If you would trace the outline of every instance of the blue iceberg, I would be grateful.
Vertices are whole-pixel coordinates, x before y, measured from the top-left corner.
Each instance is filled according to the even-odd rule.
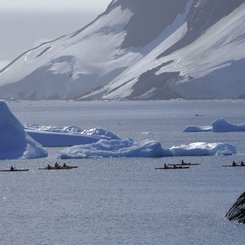
[[[25,131],[34,139],[42,145],[46,147],[65,147],[83,144],[89,144],[94,143],[102,139],[110,140],[115,139],[121,139],[116,135],[108,130],[100,128],[94,128],[87,130],[82,129],[76,126],[57,127],[55,126],[42,126],[35,124],[25,123]]]
[[[237,124],[228,123],[226,120],[222,119],[216,119],[215,122],[214,120],[210,126],[189,126],[185,128],[184,128],[183,132],[241,132],[245,131],[245,123]]]
[[[175,146],[168,148],[163,148],[159,142],[146,140],[141,142],[135,142],[131,139],[126,139],[122,140],[101,140],[95,143],[84,145],[79,145],[67,148],[60,152],[59,158],[64,159],[96,158],[107,158],[111,157],[115,158],[122,157],[153,157],[151,158],[160,157],[183,156],[192,156],[215,155],[230,155],[236,153],[236,148],[232,145],[221,143],[212,143],[198,142],[187,145]]]
[[[0,145],[0,160],[9,159],[17,159],[21,158],[26,159],[45,157],[48,155],[46,150],[38,143],[29,136],[25,131],[23,126],[11,112],[8,107],[6,103],[0,100],[0,138],[1,136]]]

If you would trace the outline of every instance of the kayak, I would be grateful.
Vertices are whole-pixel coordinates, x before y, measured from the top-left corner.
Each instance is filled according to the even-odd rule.
[[[236,166],[230,165],[223,165],[223,167],[245,167],[245,165],[234,165]]]
[[[78,168],[78,166],[69,166],[65,167],[59,166],[61,167],[48,167],[50,168],[46,167],[42,168],[38,168],[38,170],[68,170],[76,168]]]
[[[179,166],[196,166],[200,164],[198,163],[187,163],[181,164],[183,163],[180,163],[176,164],[167,164],[170,166],[174,166],[172,165]]]
[[[0,172],[25,172],[30,170],[28,169],[12,169],[14,170],[7,169],[3,169],[5,170],[0,170]]]
[[[172,169],[170,170],[174,169],[172,170],[183,169],[188,169],[191,167],[185,166],[178,166],[178,165],[175,167],[171,165],[170,166],[164,167],[154,168],[157,170],[161,170],[159,169],[163,170],[167,170]]]

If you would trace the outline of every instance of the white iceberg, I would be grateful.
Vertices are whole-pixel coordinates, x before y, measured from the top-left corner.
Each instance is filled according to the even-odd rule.
[[[84,130],[82,132],[83,135],[91,136],[95,136],[102,139],[113,140],[120,140],[120,138],[118,136],[111,132],[111,131],[100,128],[92,128],[94,129]]]
[[[65,159],[95,158],[103,157],[101,158],[116,157],[114,158],[123,157],[159,157],[182,156],[192,156],[215,155],[228,155],[236,153],[236,148],[232,145],[220,143],[212,143],[198,142],[187,145],[175,146],[168,148],[163,148],[159,142],[146,140],[141,142],[135,142],[131,139],[127,139],[123,140],[101,140],[95,143],[91,144],[83,145],[79,145],[64,149],[60,154],[58,158]]]
[[[170,149],[174,156],[196,156],[215,155],[231,155],[236,153],[236,149],[233,145],[229,144],[219,143],[212,143],[200,142],[196,142],[188,145],[174,146],[170,148]]]
[[[184,128],[183,132],[208,132],[212,131],[212,126],[186,126],[188,127]]]
[[[82,135],[65,133],[54,132],[44,131],[26,130],[26,131],[35,141],[39,142],[42,146],[47,147],[64,147],[77,145],[84,144],[90,144],[99,141],[100,139],[95,137]]]
[[[189,126],[183,129],[185,130],[182,131],[187,132],[211,132],[209,131],[216,132],[240,132],[245,131],[245,123],[237,124],[228,123],[226,120],[222,119],[216,119],[215,122],[214,120],[210,126]]]
[[[0,160],[9,159],[16,159],[20,158],[29,159],[42,157],[46,157],[48,155],[46,150],[38,143],[31,138],[25,131],[24,128],[14,115],[10,111],[6,103],[0,100],[0,135],[1,139],[0,144]]]
[[[61,147],[78,145],[95,143],[101,139],[111,140],[114,139],[121,139],[117,136],[110,131],[100,128],[95,128],[87,130],[82,129],[76,126],[67,126],[63,127],[49,126],[42,126],[35,124],[25,123],[25,131],[34,139],[41,144],[46,147]]]
[[[101,140],[96,143],[87,145],[74,146],[63,150],[58,158],[66,159],[79,158],[89,158],[106,157],[104,158],[113,157],[117,158],[120,157],[153,157],[172,156],[171,150],[166,150],[162,148],[160,143],[155,141],[149,141],[135,142],[131,139],[126,139],[124,140]]]

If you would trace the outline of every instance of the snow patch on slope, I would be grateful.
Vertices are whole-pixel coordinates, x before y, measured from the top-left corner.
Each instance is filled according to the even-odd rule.
[[[166,50],[182,38],[183,38],[187,31],[187,24],[185,21],[192,3],[192,0],[190,0],[186,5],[185,13],[178,14],[176,18],[171,25],[170,25],[154,40],[145,47],[141,49],[136,49],[135,48],[136,52],[140,52],[145,55],[145,56],[133,65],[123,72],[111,82],[102,89],[83,97],[85,99],[88,97],[105,92],[106,90],[106,94],[101,98],[106,99],[112,99],[125,98],[129,96],[133,91],[133,85],[138,81],[138,77],[143,73],[148,70],[162,64],[161,60],[156,60],[156,57],[165,50]]]
[[[10,61],[4,60],[0,60],[0,70],[6,66],[9,62]]]
[[[20,95],[29,98],[75,98],[85,93],[98,86],[102,86],[110,80],[117,76],[121,71],[129,66],[143,56],[139,53],[119,49],[126,34],[124,28],[132,16],[130,10],[117,7],[107,14],[101,15],[98,21],[93,22],[89,27],[80,32],[64,36],[54,41],[52,41],[26,52],[1,73],[0,85],[4,85],[0,92],[0,96],[5,98],[10,97],[17,97]],[[20,86],[15,86],[16,80]]]
[[[136,99],[141,99],[202,98],[245,98],[244,72],[245,58],[245,3],[241,0],[224,0],[204,1],[200,0],[170,1],[164,1],[158,0],[151,4],[148,0],[140,1],[121,0],[111,2],[106,11],[99,16],[89,25],[73,33],[45,43],[24,53],[18,57],[6,67],[0,71],[0,97],[4,98],[47,99]],[[172,9],[167,9],[170,5]]]
[[[167,66],[160,69],[156,74],[157,75],[168,71],[180,71],[180,76],[186,78],[177,83],[176,91],[188,98],[211,98],[234,97],[239,97],[239,93],[245,90],[244,78],[244,73],[241,72],[244,65],[242,60],[245,56],[245,31],[244,27],[245,17],[244,13],[245,9],[245,4],[242,4],[241,7],[222,19],[216,24],[208,29],[202,36],[190,45],[183,49],[176,52],[169,56],[175,61]],[[235,62],[241,67],[234,67],[235,70],[229,69]],[[234,85],[234,81],[237,82],[236,86],[231,86]],[[238,64],[240,60],[241,65]]]

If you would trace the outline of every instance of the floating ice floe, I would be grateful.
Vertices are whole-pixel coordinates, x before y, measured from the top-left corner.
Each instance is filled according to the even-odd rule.
[[[229,144],[219,143],[212,143],[200,142],[196,142],[188,145],[174,146],[170,148],[170,149],[174,156],[196,156],[215,155],[231,155],[236,153],[236,149],[233,145]]]
[[[212,131],[215,132],[238,132],[245,131],[245,123],[237,124],[238,125],[229,123],[223,119],[219,119],[215,120],[212,124]]]
[[[95,128],[87,130],[82,129],[76,126],[57,127],[51,126],[39,126],[41,125],[27,123],[25,126],[25,131],[34,139],[41,144],[46,147],[59,147],[70,146],[95,143],[101,139],[111,140],[112,139],[121,139],[116,135],[110,131],[100,128]]]
[[[208,132],[212,131],[212,126],[189,126],[185,128],[184,128],[183,132]]]
[[[0,160],[9,159],[17,159],[22,158],[29,159],[34,158],[45,157],[48,155],[46,150],[38,143],[34,140],[25,132],[24,128],[14,115],[10,111],[6,103],[0,100],[0,139],[1,137],[0,144]]]
[[[222,119],[216,119],[215,122],[214,120],[210,126],[189,126],[187,127],[182,131],[187,132],[210,132],[208,131],[217,132],[238,132],[245,131],[245,123],[237,124],[238,125],[229,123],[226,120]]]
[[[84,144],[88,144],[96,142],[100,140],[99,138],[95,137],[82,135],[76,134],[62,133],[45,131],[25,130],[29,135],[43,146],[46,147],[64,147],[77,145]]]
[[[166,150],[162,148],[160,142],[150,141],[135,142],[131,139],[125,139],[123,140],[101,140],[95,143],[86,145],[79,145],[64,149],[61,153],[59,157],[63,159],[82,158],[111,157],[161,157],[164,155],[168,156],[172,156],[171,150]]]
[[[215,155],[230,155],[236,153],[236,148],[232,145],[220,143],[212,143],[198,142],[187,145],[175,146],[168,148],[163,148],[159,142],[146,140],[141,142],[135,142],[131,139],[127,139],[123,140],[101,140],[95,143],[91,144],[83,145],[79,145],[64,149],[60,154],[58,158],[65,159],[94,158],[105,157],[103,158],[114,157],[116,158],[121,157],[158,157],[181,156],[192,156]]]

